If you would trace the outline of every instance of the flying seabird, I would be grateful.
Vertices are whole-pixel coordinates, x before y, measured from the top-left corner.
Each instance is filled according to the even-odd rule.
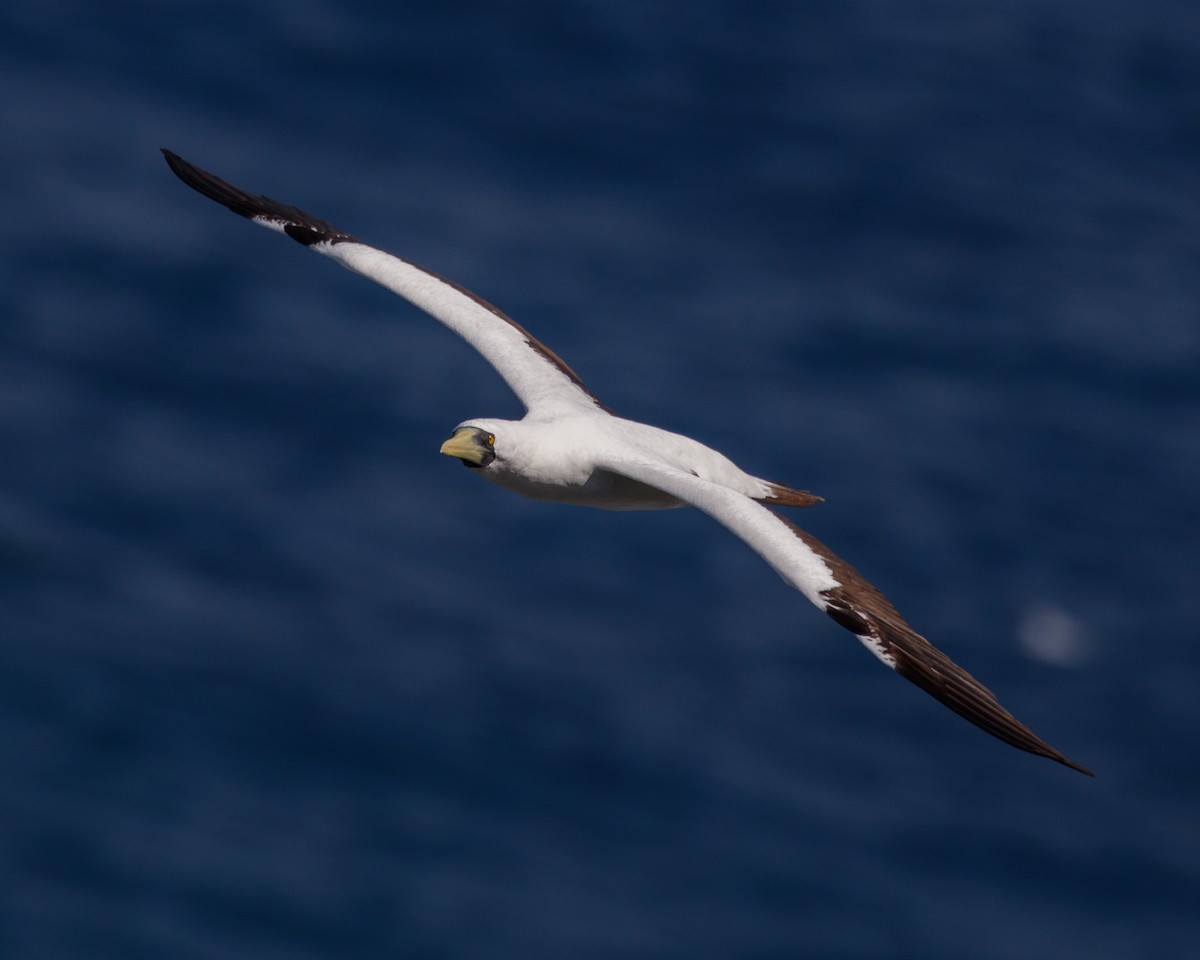
[[[535,499],[614,510],[659,509],[691,505],[712,517],[756,551],[785,581],[858,639],[883,663],[980,728],[1012,746],[1058,762],[1089,776],[1093,774],[1046,743],[999,704],[994,694],[913,630],[886,598],[857,571],[810,534],[770,508],[782,506],[805,507],[822,501],[819,496],[745,473],[723,455],[690,438],[617,416],[595,397],[565,362],[500,310],[451,281],[361,241],[298,208],[243,191],[163,149],[168,165],[184,183],[243,217],[281,233],[396,293],[452,330],[482,354],[519,398],[528,412],[518,421],[476,417],[458,424],[440,450],[500,486]]]

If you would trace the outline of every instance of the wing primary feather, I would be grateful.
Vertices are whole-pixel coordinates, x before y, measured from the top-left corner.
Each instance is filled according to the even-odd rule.
[[[774,514],[811,550],[826,562],[840,586],[822,592],[828,615],[842,626],[859,636],[861,640],[900,675],[978,727],[1012,746],[1053,760],[1088,776],[1094,776],[1093,772],[1069,759],[1040,738],[1002,706],[992,692],[912,628],[885,597],[854,568],[812,535],[782,516]]]
[[[252,220],[261,220],[279,227],[289,236],[306,247],[319,242],[358,242],[353,236],[295,206],[288,205],[264,196],[255,196],[197,167],[166,148],[161,149],[171,170],[186,184],[203,195],[221,204],[239,215]]]

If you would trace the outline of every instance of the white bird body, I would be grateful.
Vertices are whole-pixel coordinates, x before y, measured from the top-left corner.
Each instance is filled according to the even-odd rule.
[[[752,547],[788,583],[857,638],[885,664],[976,725],[1012,745],[1091,775],[1038,737],[1000,705],[991,692],[909,626],[887,599],[853,568],[814,537],[767,506],[810,506],[822,498],[747,474],[721,454],[688,437],[616,416],[591,394],[571,368],[512,319],[454,282],[363,242],[300,209],[241,190],[164,150],[170,168],[188,185],[240,215],[287,236],[398,294],[448,327],[486,357],[528,410],[523,420],[471,419],[459,425],[441,449],[499,486],[533,499],[613,510],[662,509],[690,505],[708,514]]]
[[[686,505],[684,501],[659,488],[611,471],[611,465],[643,455],[648,463],[661,462],[677,470],[751,498],[770,498],[772,484],[743,472],[725,456],[691,438],[594,409],[549,419],[530,415],[518,421],[483,418],[467,420],[458,427],[474,426],[494,435],[496,460],[481,474],[486,479],[516,493],[532,499],[610,510],[670,509]]]

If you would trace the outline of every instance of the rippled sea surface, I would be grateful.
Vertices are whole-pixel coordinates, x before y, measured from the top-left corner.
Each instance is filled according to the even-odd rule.
[[[1195,956],[1200,920],[1200,13],[1183,2],[836,4],[571,2],[402,4],[280,0],[100,4],[13,0],[0,11],[0,171],[6,188],[0,254],[0,954],[15,958],[845,958],[1114,960]],[[725,531],[695,511],[612,514],[520,501],[436,453],[461,419],[520,412],[493,370],[440,326],[384,291],[234,217],[179,184],[161,161],[160,146],[458,280],[529,326],[620,413],[698,436],[755,472],[826,496],[797,519],[868,574],[915,624],[1056,747],[1098,772],[1095,781],[995,742],[887,671]]]

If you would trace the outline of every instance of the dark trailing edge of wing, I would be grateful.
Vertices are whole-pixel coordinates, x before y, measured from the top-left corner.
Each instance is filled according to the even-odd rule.
[[[881,593],[850,565],[835,554],[819,540],[784,517],[776,514],[803,542],[824,559],[840,586],[821,593],[828,606],[826,612],[835,622],[859,636],[871,639],[895,660],[895,671],[946,706],[986,732],[1019,749],[1053,760],[1088,776],[1095,776],[1091,771],[1067,758],[1037,736],[1001,705],[993,693],[915,631]]]
[[[555,352],[535,337],[518,322],[494,305],[456,282],[422,266],[421,270],[472,300],[512,327],[522,335],[528,346],[560,371],[600,409],[607,413],[616,415],[611,409],[594,395],[575,371]]]

